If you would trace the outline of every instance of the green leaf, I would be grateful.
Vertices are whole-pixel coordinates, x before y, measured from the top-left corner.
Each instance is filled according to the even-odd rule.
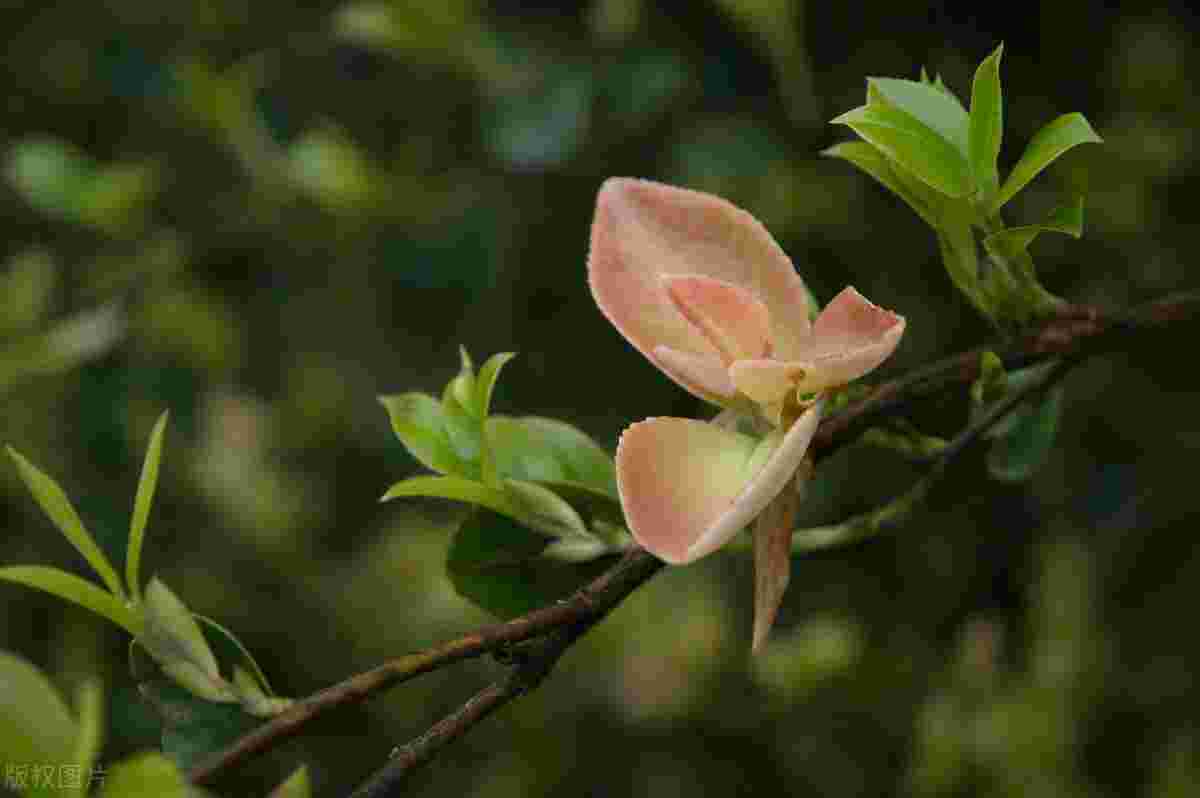
[[[113,594],[123,598],[124,592],[116,572],[83,524],[65,493],[56,482],[29,462],[11,447],[7,447],[8,453],[17,465],[20,476],[46,514],[89,563]]]
[[[78,731],[76,722],[61,695],[41,671],[25,660],[9,652],[0,651],[0,762],[34,765],[40,763],[71,763]]]
[[[964,223],[946,225],[937,231],[938,240],[943,262],[952,281],[977,310],[990,318],[992,313],[980,290],[979,280],[978,247],[970,226]]]
[[[75,690],[75,699],[74,704],[79,718],[78,731],[70,761],[79,766],[81,774],[90,774],[101,751],[106,721],[104,709],[106,697],[101,680],[97,677],[89,677],[82,681]],[[86,796],[88,779],[84,777],[81,781],[79,789],[71,789],[68,794],[79,796]]]
[[[312,792],[307,766],[302,764],[286,781],[282,783],[271,792],[268,798],[311,798]]]
[[[500,515],[483,509],[472,512],[456,532],[448,554],[447,569],[449,577],[457,592],[469,601],[502,618],[512,618],[564,598],[603,571],[611,561],[611,557],[601,556],[591,561],[573,562],[542,556],[554,539]]]
[[[1082,114],[1071,113],[1059,117],[1038,131],[1030,141],[1020,159],[987,209],[987,215],[992,215],[1052,162],[1073,147],[1087,143],[1098,143],[1103,142]]]
[[[1079,196],[1072,204],[1056,207],[1042,223],[1005,229],[988,236],[984,239],[984,246],[993,257],[1008,260],[1026,251],[1039,234],[1046,232],[1055,232],[1080,238],[1083,231],[1083,197]]]
[[[993,441],[987,457],[988,470],[994,478],[1008,482],[1015,482],[1027,480],[1045,461],[1053,448],[1062,407],[1063,389],[1061,385],[1056,385],[1047,390],[1038,400],[1025,403],[1012,414],[1013,421],[1003,436]]]
[[[1005,315],[1022,324],[1033,317],[1052,310],[1062,302],[1043,287],[1037,278],[1035,265],[1028,248],[1041,232],[1057,232],[1078,237],[1082,234],[1083,209],[1081,196],[1074,205],[1056,208],[1042,224],[1004,229],[986,237],[983,243],[995,266],[989,276],[984,289],[1001,305],[1008,306]]]
[[[997,163],[1001,146],[1003,127],[1002,91],[999,70],[1003,49],[1002,43],[993,53],[980,64],[974,76],[969,124],[969,155],[973,176],[986,204],[1000,187]]]
[[[207,794],[190,785],[185,775],[175,762],[158,752],[147,752],[133,756],[114,765],[105,772],[99,798],[190,798]]]
[[[453,441],[451,428],[453,424],[453,435],[461,437],[461,425],[448,417],[443,404],[433,397],[426,394],[412,392],[396,395],[379,397],[388,413],[393,431],[408,451],[427,468],[442,474],[451,474],[474,479],[479,477],[478,463],[471,462],[468,456],[457,447],[462,443]]]
[[[380,500],[381,502],[401,497],[417,497],[440,498],[480,505],[506,515],[514,515],[516,509],[510,498],[502,489],[486,485],[478,481],[452,476],[419,476],[406,479],[392,485]]]
[[[911,191],[905,181],[901,180],[891,162],[878,148],[866,141],[850,141],[837,144],[821,152],[822,155],[843,159],[857,166],[903,200],[930,226],[936,228],[938,224],[938,218],[935,212],[917,192]],[[917,184],[928,190],[924,183]]]
[[[53,567],[39,566],[8,566],[0,569],[0,581],[7,581],[20,584],[47,592],[106,618],[135,636],[142,634],[142,619],[129,605],[97,585],[80,577]]]
[[[497,471],[504,477],[542,483],[568,483],[583,486],[619,501],[613,458],[587,435],[571,425],[554,419],[532,416],[517,417],[497,416],[488,420],[488,439],[495,456]]]
[[[495,385],[501,370],[515,355],[516,353],[506,352],[495,354],[485,362],[479,371],[475,386],[474,405],[474,415],[482,420],[488,416]]]
[[[460,358],[461,364],[459,374],[448,383],[443,393],[443,404],[449,401],[455,401],[470,413],[474,413],[474,398],[476,379],[473,363],[465,347],[460,346]]]
[[[932,79],[929,75],[925,66],[921,66],[919,74],[919,79],[922,84],[928,85],[932,85],[933,83]]]
[[[167,674],[200,697],[216,702],[237,700],[221,676],[214,654],[196,620],[187,607],[156,577],[148,585],[145,595],[145,630],[138,640]]]
[[[164,434],[169,412],[164,410],[153,427],[136,494],[126,557],[126,582],[131,595],[136,598],[140,597],[139,569],[145,530],[158,479]]]
[[[169,678],[138,641],[132,641],[130,648],[130,669],[138,683],[139,693],[156,711],[162,722],[161,746],[163,751],[181,769],[188,770],[210,755],[225,748],[240,737],[262,723],[262,719],[248,713],[236,702],[213,702],[204,699]]]
[[[580,537],[591,539],[591,534],[579,515],[569,503],[553,491],[534,482],[506,479],[504,483],[505,489],[516,509],[513,519],[541,532],[558,537]]]
[[[482,478],[487,484],[498,485],[499,477],[488,432],[487,421],[495,384],[504,365],[515,356],[515,353],[498,353],[490,358],[481,368],[475,384],[473,407],[474,416],[484,425],[479,432],[481,440],[480,450]]]
[[[442,417],[443,429],[458,459],[467,465],[473,475],[480,470],[483,450],[480,428],[480,423],[467,408],[461,404],[452,396],[444,395],[442,402]]]
[[[240,668],[253,677],[262,691],[269,696],[275,695],[262,669],[246,647],[231,631],[211,618],[192,612],[192,617],[197,621],[218,663],[221,672],[232,673],[235,669]]]
[[[548,490],[530,482],[505,479],[503,487],[499,488],[456,477],[414,477],[394,484],[380,500],[385,501],[399,497],[420,497],[443,498],[478,505],[537,529],[549,535],[588,535],[582,520],[569,504]]]
[[[857,108],[832,120],[833,124],[845,124],[879,149],[893,161],[935,189],[951,197],[966,197],[973,189],[966,158],[956,147],[928,126],[903,110],[887,106],[870,105]]]
[[[926,126],[952,145],[964,159],[968,154],[968,114],[958,99],[944,89],[911,80],[891,78],[869,78],[867,83],[874,88],[873,96],[884,98],[887,104],[906,113]]]
[[[1008,389],[1008,383],[1007,374],[1002,360],[996,353],[990,350],[985,350],[980,357],[980,369],[978,377],[974,380],[969,390],[973,406],[980,412],[988,405],[1002,398]]]

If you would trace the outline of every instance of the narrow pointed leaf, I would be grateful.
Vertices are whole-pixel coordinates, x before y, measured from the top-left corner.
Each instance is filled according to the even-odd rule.
[[[136,493],[126,556],[126,583],[131,595],[135,597],[140,597],[139,569],[145,530],[157,484],[164,434],[168,418],[168,412],[164,411],[155,424],[152,431]]]
[[[419,476],[400,481],[389,488],[380,501],[387,501],[402,497],[414,497],[439,498],[479,505],[505,515],[513,516],[517,511],[512,499],[501,489],[472,480],[451,476]]]
[[[43,673],[26,660],[6,651],[0,651],[0,763],[70,763],[77,734],[77,724],[61,695]]]
[[[494,355],[485,362],[480,368],[475,386],[474,403],[474,410],[477,418],[486,418],[490,411],[491,402],[495,386],[502,368],[517,355],[512,352],[502,352]]]
[[[135,636],[141,634],[142,628],[141,618],[123,601],[94,583],[75,575],[56,568],[43,566],[8,566],[0,569],[0,580],[20,584],[47,592],[106,618]]]
[[[928,224],[932,227],[937,227],[937,218],[934,213],[917,194],[908,190],[907,186],[899,179],[888,158],[872,144],[866,141],[849,141],[837,144],[821,152],[822,155],[843,159],[857,166],[886,188],[898,196]]]
[[[965,155],[951,143],[925,124],[905,111],[893,107],[874,105],[860,107],[834,119],[833,123],[846,125],[879,149],[898,165],[943,194],[952,197],[964,197],[971,193],[973,187]]]
[[[473,475],[482,468],[481,464],[483,453],[480,422],[467,407],[459,403],[457,399],[447,394],[442,401],[442,417],[443,431],[457,458],[463,463],[471,467]]]
[[[1002,398],[1008,389],[1008,376],[1001,358],[993,350],[986,350],[980,355],[979,375],[972,384],[969,391],[973,407],[978,412],[985,410],[988,404]]]
[[[455,533],[448,555],[447,572],[456,591],[466,599],[500,618],[513,618],[566,597],[603,571],[612,561],[611,553],[597,547],[591,547],[596,557],[570,560],[549,556],[548,547],[555,544],[554,539],[501,515],[480,508],[472,513]]]
[[[426,467],[436,472],[474,478],[478,476],[478,464],[470,462],[453,442],[448,427],[452,422],[448,420],[443,404],[433,397],[426,394],[412,392],[379,398],[388,413],[393,431],[411,455]]]
[[[874,105],[887,106],[891,105],[887,97],[883,95],[878,85],[873,81],[868,79],[867,83],[866,100],[866,105]]]
[[[531,483],[516,481],[506,479],[502,488],[456,477],[415,477],[397,483],[390,488],[380,501],[385,501],[400,497],[416,497],[443,498],[478,505],[540,530],[549,535],[587,535],[586,527],[570,505],[547,490]]]
[[[1038,131],[1030,141],[1020,159],[989,206],[987,212],[989,216],[1000,208],[1043,170],[1064,153],[1076,146],[1087,143],[1098,143],[1103,142],[1082,114],[1071,113],[1059,117]]]
[[[307,766],[302,765],[284,782],[275,788],[267,798],[311,798],[312,792]]]
[[[232,701],[232,696],[220,673],[215,657],[195,618],[182,602],[157,578],[151,581],[145,593],[145,630],[139,639],[163,670],[199,696],[211,701]]]
[[[964,224],[954,224],[937,231],[938,240],[944,265],[954,284],[975,307],[986,316],[991,316],[991,311],[981,293],[979,283],[978,247],[970,227]]]
[[[480,430],[480,454],[482,478],[488,484],[497,484],[499,479],[490,443],[486,421],[490,412],[490,407],[495,385],[502,367],[514,357],[516,353],[500,353],[493,355],[481,368],[475,386],[473,405],[473,412],[483,426]]]
[[[123,598],[124,592],[117,573],[85,527],[65,493],[53,479],[33,465],[9,446],[8,453],[16,464],[21,477],[43,510],[64,535],[84,557],[114,595]]]
[[[882,96],[888,104],[908,114],[922,123],[952,145],[965,158],[968,153],[968,134],[969,122],[968,115],[960,101],[946,90],[916,81],[892,78],[870,78],[868,83],[874,87],[876,96]]]
[[[237,667],[255,678],[259,686],[267,696],[276,696],[264,672],[244,644],[228,629],[214,620],[203,615],[192,613],[192,617],[197,621],[219,665],[228,664],[221,672],[230,672]]]
[[[1008,260],[1025,251],[1042,232],[1055,232],[1080,238],[1083,231],[1083,196],[1078,196],[1073,204],[1058,207],[1040,224],[1009,228],[988,236],[984,240],[985,249],[995,257]]]
[[[460,360],[461,364],[459,374],[447,384],[443,397],[443,403],[451,397],[469,412],[475,414],[474,401],[476,378],[472,361],[465,347],[460,346]]]
[[[1001,146],[1003,126],[1002,92],[999,70],[1003,48],[1003,44],[978,66],[973,82],[969,125],[969,150],[972,173],[986,203],[999,188],[997,161]]]

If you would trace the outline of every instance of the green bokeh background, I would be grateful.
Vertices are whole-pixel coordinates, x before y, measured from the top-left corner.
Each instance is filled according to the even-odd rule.
[[[665,380],[611,329],[591,302],[583,273],[595,190],[609,174],[650,177],[719,193],[756,213],[775,234],[821,301],[849,284],[910,320],[890,373],[978,344],[988,332],[950,287],[930,232],[902,204],[847,164],[817,158],[817,151],[850,135],[825,121],[862,102],[866,75],[914,76],[924,64],[964,96],[977,61],[1005,41],[1006,169],[1036,129],[1064,111],[1083,111],[1107,143],[1074,151],[1010,205],[1009,222],[1036,220],[1065,193],[1087,185],[1087,229],[1082,242],[1043,236],[1034,248],[1047,286],[1069,299],[1123,306],[1196,284],[1197,34],[1182,10],[1105,10],[1080,2],[965,10],[937,5],[769,0],[555,3],[384,0],[316,4],[112,1],[93,3],[4,3],[0,183],[0,436],[60,480],[103,545],[119,563],[143,449],[158,412],[173,411],[144,561],[193,608],[238,632],[283,694],[304,695],[383,659],[465,632],[488,618],[454,594],[442,568],[455,509],[437,502],[376,503],[387,485],[419,469],[391,435],[376,394],[439,389],[457,370],[460,343],[477,357],[518,350],[498,385],[496,410],[564,418],[612,448],[623,425],[650,415],[700,415],[699,403]],[[744,555],[724,555],[659,576],[572,651],[548,685],[478,728],[414,780],[413,795],[1188,796],[1200,791],[1196,527],[1195,328],[1148,349],[1094,360],[1069,377],[1060,445],[1030,486],[988,484],[981,453],[964,458],[927,509],[894,537],[798,561],[772,646],[759,660],[748,657],[751,567]],[[407,740],[503,670],[485,660],[427,676],[359,709],[345,710],[219,785],[223,795],[262,795],[300,762],[310,763],[318,796],[343,794]],[[125,671],[123,636],[86,613],[16,586],[0,585],[0,647],[22,652],[67,683],[88,671],[106,672],[113,694],[106,762],[155,743],[156,729]],[[827,461],[804,520],[824,524],[873,507],[902,490],[917,473],[889,454],[855,447]],[[0,470],[0,562],[83,566],[5,465]],[[922,407],[915,420],[930,434],[954,434],[967,417],[962,395]],[[70,322],[119,306],[125,331],[114,341]]]

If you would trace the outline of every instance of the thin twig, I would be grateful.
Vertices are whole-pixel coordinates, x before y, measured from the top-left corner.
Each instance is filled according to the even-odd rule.
[[[483,689],[455,711],[432,726],[428,731],[393,753],[387,762],[348,798],[383,798],[394,794],[414,771],[433,759],[441,749],[460,737],[495,711],[512,700],[538,687],[550,673],[561,657],[588,629],[602,618],[600,614],[576,622],[542,640],[532,652],[523,652],[520,659],[506,676]],[[646,553],[639,549],[639,558]]]
[[[614,566],[565,601],[503,623],[486,626],[464,637],[387,662],[300,701],[188,772],[193,784],[204,784],[301,731],[310,721],[330,710],[358,702],[403,681],[465,659],[477,657],[511,644],[573,629],[585,630],[603,617],[661,568],[663,564],[642,549],[632,549]],[[1055,317],[1003,350],[1005,366],[1015,368],[1065,354],[1071,361],[1121,347],[1141,337],[1138,333],[1200,316],[1200,294],[1178,294],[1121,314],[1084,306],[1067,306]],[[874,388],[868,396],[823,421],[809,449],[816,460],[829,455],[881,420],[903,413],[912,402],[973,381],[979,373],[980,348],[935,363]],[[427,743],[412,750],[432,752],[517,695],[505,680],[487,689],[481,701],[464,707],[438,724],[445,737],[429,732]],[[539,661],[549,669],[563,652]],[[991,410],[1002,414],[1011,408],[1000,402]],[[528,673],[512,678],[528,678]]]
[[[310,721],[330,710],[359,702],[385,689],[423,674],[463,660],[478,657],[508,645],[538,637],[588,618],[599,617],[640,585],[663,564],[646,552],[638,550],[627,554],[613,566],[565,601],[536,610],[513,620],[483,627],[470,634],[416,653],[393,659],[297,702],[285,711],[247,733],[228,748],[189,771],[189,780],[195,784],[209,783],[222,773],[263,752],[301,731]]]

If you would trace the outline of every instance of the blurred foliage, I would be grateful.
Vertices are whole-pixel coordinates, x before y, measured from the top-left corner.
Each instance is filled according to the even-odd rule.
[[[899,201],[847,165],[816,156],[846,134],[825,122],[861,102],[865,77],[935,71],[961,96],[969,96],[974,64],[1004,41],[1005,173],[1046,119],[1081,109],[1106,143],[1070,152],[1010,203],[1012,220],[1042,219],[1088,175],[1088,235],[1080,241],[1043,235],[1031,246],[1048,289],[1070,300],[1125,305],[1197,283],[1187,251],[1195,244],[1197,39],[1186,12],[1076,3],[971,7],[726,0],[701,4],[605,0],[564,4],[511,2],[104,3],[4,3],[0,184],[0,438],[57,478],[106,556],[120,572],[144,444],[164,408],[173,415],[140,571],[161,576],[190,609],[237,632],[281,695],[300,696],[383,659],[463,632],[489,617],[457,595],[444,568],[457,517],[445,502],[377,504],[388,484],[422,470],[392,435],[375,395],[435,391],[454,376],[457,352],[521,351],[494,395],[495,412],[562,418],[610,449],[623,425],[650,415],[697,415],[699,407],[631,351],[592,307],[583,272],[594,191],[609,174],[653,177],[720,193],[764,219],[822,301],[849,283],[911,321],[892,370],[981,343],[988,331],[950,286],[929,233]],[[544,688],[483,725],[413,782],[414,795],[468,795],[1192,795],[1198,787],[1199,641],[1179,626],[1200,582],[1193,540],[1196,370],[1178,368],[1187,335],[1146,351],[1092,362],[1066,381],[1055,446],[1030,484],[989,483],[982,447],[895,538],[798,559],[775,644],[749,663],[749,559],[734,553],[661,575],[579,644]],[[482,661],[416,681],[363,708],[346,711],[217,787],[219,794],[265,795],[306,761],[315,795],[338,795],[496,672]],[[160,741],[161,729],[126,670],[127,638],[83,612],[22,586],[0,584],[0,643],[67,685],[95,671],[113,688],[99,762],[109,766]],[[856,446],[824,464],[802,524],[834,523],[898,495],[914,476],[895,456]],[[6,468],[0,470],[0,562],[86,566]],[[926,435],[951,436],[969,417],[967,392],[919,409],[913,423]]]

